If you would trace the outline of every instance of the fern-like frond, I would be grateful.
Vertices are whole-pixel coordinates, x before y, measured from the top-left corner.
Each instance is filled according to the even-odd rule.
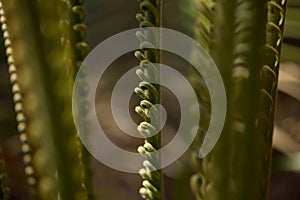
[[[204,38],[197,38],[198,41],[205,41],[204,46],[211,56],[212,56],[220,71],[225,85],[227,94],[230,90],[231,74],[233,59],[233,46],[234,14],[235,2],[233,1],[219,0],[221,1],[202,1],[202,4],[208,8],[212,8],[214,9],[207,13],[206,9],[198,10],[200,16],[210,16],[207,18],[200,18],[197,20],[201,22],[202,27],[208,31],[209,41],[202,36]],[[224,132],[229,128],[228,121],[221,135],[219,141],[211,152],[203,160],[199,160],[198,153],[194,153],[192,156],[192,161],[198,172],[199,173],[191,178],[192,189],[196,192],[197,199],[204,199],[208,200],[213,199],[230,199],[229,195],[231,192],[228,187],[224,187],[229,179],[230,176],[229,171],[229,155],[227,150],[230,145],[228,135]],[[203,26],[203,24],[208,24],[209,26]],[[226,102],[229,102],[228,97]],[[199,97],[202,93],[201,90]]]
[[[70,32],[68,36],[70,47],[70,52],[72,52],[73,76],[75,80],[77,72],[87,54],[88,54],[89,50],[88,44],[85,41],[87,34],[87,28],[85,24],[86,14],[84,7],[84,1],[76,0],[67,0],[68,16],[67,20]],[[83,180],[82,186],[86,194],[87,199],[91,200],[95,198],[94,197],[92,182],[92,172],[89,165],[90,161],[90,156],[89,154],[81,142],[78,136],[76,142],[78,149],[80,165],[82,166],[82,171],[81,176],[82,182]],[[87,83],[85,81],[85,77],[76,77],[80,79],[81,84],[82,82],[81,89],[84,92],[81,94],[86,94]],[[82,109],[78,115],[82,116],[82,117],[87,115],[87,111],[84,109]],[[82,98],[79,102],[86,102],[83,95]],[[88,122],[81,122],[87,127]],[[86,105],[82,105],[79,107],[85,108],[88,106]],[[73,82],[72,80],[70,88],[74,87],[73,86]],[[87,135],[88,130],[87,128],[85,130]]]
[[[11,82],[13,98],[17,124],[17,129],[19,133],[19,140],[21,144],[21,148],[23,155],[23,161],[25,165],[25,173],[27,176],[27,180],[29,184],[33,188],[33,192],[35,193],[38,180],[35,170],[32,163],[33,162],[32,157],[32,151],[34,150],[28,138],[27,129],[28,124],[27,123],[27,118],[25,112],[24,114],[23,96],[21,87],[19,83],[18,74],[18,68],[15,62],[14,54],[14,50],[12,46],[12,42],[8,28],[8,25],[5,12],[2,1],[0,1],[0,19],[2,31],[3,32],[4,44],[7,58],[7,62],[9,67],[10,81]]]
[[[190,76],[190,80],[193,87],[197,94],[200,108],[201,116],[199,124],[200,127],[198,131],[198,135],[196,139],[195,145],[196,151],[192,153],[191,158],[193,167],[195,168],[196,172],[190,179],[191,188],[197,199],[203,199],[203,195],[205,186],[209,181],[205,176],[205,170],[202,166],[202,160],[199,159],[197,151],[199,150],[201,144],[204,137],[210,121],[211,111],[210,107],[211,107],[209,94],[206,86],[204,81],[200,77],[196,72],[191,72]],[[209,53],[213,46],[214,41],[213,30],[214,23],[215,19],[214,7],[216,6],[215,2],[211,0],[194,0],[192,5],[193,5],[197,12],[196,20],[194,27],[194,33],[196,41]],[[196,60],[200,58],[194,56],[192,51],[192,59]]]
[[[212,33],[213,26],[215,18],[214,8],[215,4],[216,3],[212,0],[194,0],[193,2],[193,6],[194,6],[196,10],[198,15],[196,18],[196,23],[194,27],[195,33],[195,38],[202,46],[205,50],[209,51],[213,44],[213,38],[211,37]]]
[[[140,169],[140,174],[144,180],[142,185],[143,185],[139,192],[144,199],[151,200],[157,200],[162,199],[162,172],[158,168],[160,165],[160,155],[150,156],[149,152],[157,151],[161,145],[160,133],[150,137],[147,133],[150,131],[156,133],[157,131],[155,126],[159,121],[159,117],[150,118],[150,108],[153,108],[155,104],[159,103],[160,99],[159,90],[158,86],[149,83],[149,80],[158,80],[159,75],[155,66],[150,63],[159,63],[160,59],[159,51],[152,49],[142,49],[135,52],[135,56],[140,59],[140,68],[136,72],[141,81],[138,88],[135,89],[136,94],[140,96],[143,100],[140,102],[140,106],[136,106],[136,112],[144,118],[144,122],[140,123],[138,127],[138,132],[146,138],[145,142],[143,146],[138,147],[138,152],[147,159],[143,162],[144,168]],[[139,4],[141,10],[144,14],[137,14],[136,17],[140,24],[140,27],[157,27],[161,26],[161,7],[162,1],[158,0],[141,0]],[[151,38],[155,38],[155,41],[159,40],[154,32],[148,30],[137,32],[137,36],[141,41],[141,48],[143,44],[151,42]],[[158,117],[159,113],[153,113]],[[156,46],[157,44],[152,45]],[[155,120],[157,121],[150,121]]]
[[[199,163],[198,168],[203,175],[198,177],[193,176],[192,180],[200,185],[195,189],[200,187],[201,192],[197,199],[266,199],[269,178],[272,135],[277,77],[282,37],[282,33],[285,11],[285,1],[262,1],[239,0],[233,1],[221,0],[215,2],[215,17],[213,25],[213,38],[214,42],[210,49],[212,55],[222,75],[226,89],[228,105],[227,110],[227,116],[224,128],[218,143],[212,151],[202,162],[198,162],[197,156],[194,156],[195,163]],[[209,12],[202,6],[199,11],[204,16],[208,16]],[[202,43],[206,44],[208,40],[201,31],[200,34]],[[263,177],[263,182],[256,177]]]
[[[261,175],[263,182],[261,182],[261,189],[262,197],[267,197],[267,192],[265,188],[267,187],[270,174],[271,162],[272,140],[274,125],[274,118],[276,101],[277,93],[278,75],[280,62],[282,41],[283,41],[283,30],[285,22],[285,18],[287,2],[286,0],[272,0],[268,2],[268,12],[266,30],[266,42],[264,46],[262,65],[260,69],[260,89],[259,96],[260,98],[259,111],[256,121],[256,126],[260,133],[265,133],[259,135],[260,137],[257,143],[258,145],[257,151],[265,152],[263,155],[261,152],[260,158],[262,166],[261,167],[262,172]]]
[[[73,123],[71,103],[71,97],[73,77],[73,65],[69,42],[70,30],[68,26],[68,8],[63,0],[47,1],[42,1],[38,0],[34,1],[26,2],[16,0],[8,3],[14,15],[9,15],[9,28],[11,35],[14,39],[12,45],[15,50],[15,63],[20,71],[17,77],[20,78],[20,86],[22,86],[24,111],[28,120],[28,136],[34,147],[33,156],[33,163],[40,178],[37,186],[40,198],[47,199],[54,199],[58,198],[67,199],[87,199],[87,195],[85,190],[82,186],[82,165],[78,165],[80,161],[75,128]]]

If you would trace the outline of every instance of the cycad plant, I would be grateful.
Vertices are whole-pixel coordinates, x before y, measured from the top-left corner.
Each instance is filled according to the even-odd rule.
[[[279,61],[280,57],[279,53],[282,40],[282,33],[286,2],[267,1],[263,3],[259,1],[231,1],[213,2],[207,3],[203,1],[200,5],[201,10],[206,11],[206,18],[208,19],[211,32],[209,41],[214,40],[211,45],[207,42],[205,46],[213,46],[209,49],[222,73],[228,96],[228,113],[225,126],[219,142],[204,161],[199,161],[200,172],[198,178],[194,178],[192,184],[196,184],[198,197],[206,199],[266,199],[270,165],[273,122]],[[213,12],[221,13],[213,16]],[[212,4],[215,9],[210,9]],[[206,41],[201,40],[204,44]]]
[[[49,199],[61,198],[66,199],[87,199],[88,194],[85,182],[86,172],[81,144],[76,137],[75,129],[72,118],[70,99],[72,87],[73,74],[78,66],[78,62],[82,60],[86,54],[86,44],[82,41],[85,36],[85,26],[81,22],[84,17],[84,12],[81,6],[82,2],[44,1],[18,2],[2,2],[1,9],[1,18],[3,35],[11,81],[20,141],[28,182],[37,192],[33,196]]]
[[[118,1],[115,5],[104,0],[87,2],[87,9],[100,11],[88,13],[91,17],[88,26],[85,23],[86,14],[83,0],[35,0],[27,1],[13,0],[7,1],[1,0],[0,5],[0,18],[14,106],[24,168],[32,199],[95,199],[94,190],[100,193],[97,199],[106,198],[100,195],[107,188],[99,188],[93,180],[92,166],[98,172],[95,164],[91,165],[91,158],[77,135],[72,116],[72,94],[73,86],[78,70],[88,53],[88,45],[85,41],[88,27],[92,32],[106,34],[105,29],[121,27],[113,16],[107,17],[106,10],[120,8],[111,12],[116,14],[125,12],[126,6],[132,9],[119,20],[125,30],[134,27],[162,27],[173,28],[187,34],[199,43],[213,59],[219,69],[225,86],[227,98],[227,113],[224,127],[218,142],[210,153],[203,159],[199,150],[205,139],[211,116],[211,101],[205,83],[199,75],[185,65],[179,66],[186,74],[198,97],[201,114],[196,140],[187,152],[190,162],[184,163],[185,167],[176,169],[181,173],[173,181],[171,186],[157,165],[162,157],[158,154],[156,158],[148,155],[163,147],[161,133],[148,137],[139,143],[137,150],[145,160],[139,173],[142,178],[139,190],[140,199],[158,200],[167,197],[174,199],[233,200],[267,199],[271,165],[272,138],[276,100],[278,76],[287,0],[190,0],[181,1],[141,0],[137,2]],[[137,130],[144,137],[151,132],[157,132],[155,125],[159,120],[159,113],[155,113],[157,117],[152,119],[150,110],[154,105],[162,102],[161,87],[157,84],[150,83],[149,76],[159,79],[159,70],[152,64],[161,62],[165,52],[148,47],[147,41],[151,40],[155,34],[142,30],[136,34],[140,41],[140,49],[134,52],[136,64],[141,67],[135,72],[141,81],[134,91],[140,103],[133,110],[141,116]],[[5,159],[0,158],[0,199],[9,199],[9,185],[7,181]],[[83,97],[77,115],[87,115],[91,106],[83,99],[89,89],[84,76],[79,78],[81,85],[80,91]],[[294,19],[290,24],[289,37],[299,39]],[[180,192],[171,189],[183,187],[189,184],[193,197],[184,189]],[[129,15],[137,19],[135,25],[123,23]],[[86,121],[84,131],[89,132],[89,125]],[[200,58],[194,56],[192,51],[191,58],[196,60]],[[109,7],[100,7],[96,5],[109,5]],[[123,195],[120,199],[131,199]],[[298,7],[292,10],[294,16]],[[300,4],[295,0],[290,4]],[[172,191],[175,195],[165,194]],[[90,37],[90,41],[96,38]]]

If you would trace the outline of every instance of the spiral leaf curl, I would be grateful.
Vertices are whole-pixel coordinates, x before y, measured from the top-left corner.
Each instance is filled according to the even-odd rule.
[[[37,185],[39,198],[46,199],[87,199],[86,194],[82,185],[82,166],[76,164],[80,162],[78,156],[78,150],[76,144],[76,134],[74,124],[72,119],[71,96],[73,77],[72,61],[73,57],[70,53],[70,32],[68,25],[67,7],[63,0],[46,1],[36,0],[28,2],[14,0],[5,2],[10,8],[14,15],[9,15],[9,29],[12,35],[13,40],[12,45],[15,50],[15,61],[16,65],[20,71],[18,75],[23,91],[24,112],[28,118],[28,137],[34,146],[33,157],[33,164],[39,177],[39,181]]]
[[[141,176],[144,180],[142,184],[143,186],[139,191],[140,195],[145,199],[151,200],[158,199],[156,200],[162,199],[162,172],[158,169],[160,161],[160,155],[155,153],[161,146],[160,132],[157,134],[157,127],[154,126],[159,122],[159,113],[155,108],[155,104],[159,103],[160,99],[159,89],[157,85],[150,83],[150,80],[158,80],[159,76],[158,68],[151,63],[159,63],[160,59],[160,52],[154,48],[158,44],[152,44],[153,41],[158,42],[160,41],[156,32],[151,30],[137,31],[136,35],[141,42],[140,45],[140,50],[136,51],[135,55],[140,61],[140,68],[136,72],[141,81],[139,85],[135,90],[135,93],[143,99],[140,103],[140,106],[137,106],[135,110],[144,120],[138,127],[138,132],[146,138],[144,145],[138,147],[138,152],[146,159],[143,163],[144,168],[142,168],[139,172]],[[159,27],[161,24],[161,0],[140,0],[139,5],[143,14],[138,13],[136,17],[139,22],[140,27]]]
[[[71,2],[63,0],[42,2],[38,0],[37,3],[38,9],[38,13],[40,20],[41,27],[51,23],[66,24],[57,28],[52,27],[52,34],[41,33],[41,37],[44,45],[43,47],[46,54],[52,52],[52,59],[57,62],[52,62],[47,59],[45,60],[46,70],[41,70],[42,74],[48,71],[51,79],[56,81],[57,86],[51,86],[44,82],[44,87],[49,89],[46,97],[54,96],[51,101],[46,101],[49,107],[56,108],[48,113],[52,122],[52,131],[51,135],[56,148],[54,149],[57,172],[57,180],[59,187],[59,195],[63,199],[88,199],[88,196],[84,179],[86,170],[82,160],[81,145],[77,136],[72,116],[71,98],[74,79],[78,66],[77,60],[84,60],[83,55],[77,54],[71,50],[81,50],[81,53],[87,54],[84,43],[82,40],[86,35],[86,30],[83,23],[73,23],[72,19],[78,16],[78,20],[84,20],[82,10],[77,8],[83,5],[81,0],[77,6],[76,1]],[[73,39],[73,30],[78,32],[81,38],[75,43]],[[50,10],[57,10],[56,16],[50,13],[46,6],[52,7]],[[55,113],[61,111],[60,120],[56,120]],[[68,12],[71,8],[73,13]],[[58,84],[60,88],[57,88]]]
[[[28,183],[35,191],[38,180],[35,170],[32,163],[32,153],[33,149],[31,144],[28,138],[27,129],[27,118],[25,112],[24,114],[23,96],[18,77],[18,70],[17,66],[15,62],[14,53],[12,45],[12,40],[11,40],[9,31],[7,27],[8,26],[5,12],[2,1],[0,1],[0,20],[2,32],[3,32],[4,44],[6,51],[7,61],[9,68],[10,82],[11,82],[13,98],[14,103],[14,107],[16,115],[17,125],[17,129],[19,133],[19,140],[21,144],[21,150],[23,154],[23,161],[25,165],[25,173],[27,176]]]
[[[69,34],[70,51],[72,52],[73,77],[76,78],[77,72],[82,63],[84,59],[88,54],[89,50],[89,46],[85,41],[87,34],[87,28],[85,24],[86,14],[84,7],[85,0],[64,0],[68,8],[68,15],[67,19],[70,31]],[[94,199],[93,189],[92,184],[92,173],[89,165],[90,161],[90,156],[86,149],[83,146],[81,142],[79,137],[77,137],[76,142],[79,154],[79,159],[82,170],[81,177],[83,190],[84,190],[86,194],[86,198],[90,200]],[[87,102],[85,98],[88,91],[88,85],[82,72],[78,78],[81,84],[79,90],[80,90],[81,98],[79,101],[82,105],[80,106],[82,109],[78,111],[78,115],[85,116],[89,113],[88,109]],[[88,123],[87,121],[83,122],[85,129],[85,135],[88,131]],[[72,80],[70,88],[74,87],[73,86],[73,82]]]
[[[87,33],[87,28],[84,22],[86,17],[86,13],[84,8],[83,7],[85,1],[83,0],[67,0],[69,13],[71,34],[70,38],[74,56],[75,66],[76,66],[74,75],[76,75],[77,69],[82,63],[82,62],[87,55],[89,50],[88,44],[84,41],[86,39]]]
[[[276,86],[271,84],[276,82],[276,71],[271,70],[273,65],[278,67],[280,48],[277,48],[282,38],[282,31],[281,27],[276,27],[276,23],[283,24],[284,8],[282,9],[270,1],[260,2],[261,1],[239,0],[233,1],[221,0],[217,4],[217,12],[221,14],[216,17],[213,34],[216,39],[214,43],[211,47],[211,51],[217,65],[222,75],[228,96],[227,117],[224,128],[218,143],[210,154],[200,163],[196,154],[193,160],[199,171],[204,173],[202,177],[194,175],[190,181],[196,183],[192,186],[193,190],[199,190],[200,185],[203,193],[198,193],[198,199],[265,199],[268,182],[268,175],[270,171],[269,163],[271,144],[271,138],[268,129],[272,130],[274,113],[270,113],[269,107],[275,108],[274,98],[268,90],[272,88],[276,91]],[[267,24],[266,7],[267,3],[269,8],[268,22]],[[262,182],[256,178],[257,175],[267,181]],[[201,39],[207,43],[207,38],[204,34]],[[208,12],[202,6],[201,12]],[[253,150],[254,145],[260,147]],[[262,53],[263,45],[266,50]],[[270,23],[270,19],[277,20]],[[236,162],[235,158],[239,158],[239,162]],[[255,173],[255,176],[251,175],[249,172]],[[258,103],[262,104],[257,108]],[[280,1],[280,3],[285,3],[285,1]],[[202,34],[208,32],[202,31]],[[275,10],[271,11],[270,7]],[[261,57],[264,61],[262,64]]]
[[[261,156],[262,163],[262,167],[264,171],[265,177],[261,183],[261,192],[265,197],[267,193],[264,186],[268,184],[270,174],[271,160],[271,156],[272,137],[274,122],[274,117],[277,91],[278,77],[280,59],[281,47],[283,39],[283,30],[284,26],[287,2],[286,0],[270,0],[267,5],[268,9],[267,23],[266,28],[266,42],[264,46],[264,58],[262,61],[262,65],[260,69],[260,102],[259,106],[261,112],[258,113],[255,124],[258,130],[265,131],[266,134],[262,136],[261,140],[263,143],[259,145],[266,148],[265,150],[266,154]]]

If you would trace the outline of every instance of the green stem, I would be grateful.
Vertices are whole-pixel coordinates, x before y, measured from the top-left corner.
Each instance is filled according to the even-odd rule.
[[[150,108],[160,102],[160,87],[149,82],[150,76],[153,76],[155,80],[158,80],[160,75],[157,69],[152,69],[149,65],[144,68],[143,64],[160,63],[161,52],[153,49],[145,49],[136,52],[135,54],[141,61],[140,63],[141,69],[137,70],[137,74],[140,78],[142,82],[140,83],[139,88],[135,89],[136,93],[141,96],[143,100],[141,101],[140,106],[136,106],[136,110],[145,120],[138,127],[139,133],[145,137],[145,144],[138,148],[139,153],[147,159],[143,162],[144,168],[139,171],[144,180],[143,183],[143,187],[139,190],[140,194],[144,199],[159,200],[163,198],[162,185],[162,172],[160,168],[161,164],[160,155],[155,153],[161,146],[161,134],[160,132],[152,136],[145,135],[146,131],[150,131],[149,127],[155,127],[155,124],[159,123],[159,117],[149,118],[151,114],[156,114],[158,117],[161,113],[150,113]],[[160,0],[145,0],[140,2],[140,9],[143,11],[144,15],[138,14],[136,15],[141,27],[158,27],[162,25],[161,17],[162,1]],[[137,32],[142,42],[147,41],[151,42],[153,37],[157,43],[153,46],[157,46],[160,41],[159,35],[158,37],[150,30],[146,30],[142,32]],[[149,156],[149,153],[153,153],[154,152],[155,156]],[[157,68],[154,65],[153,68]]]
[[[198,150],[199,150],[206,131],[209,125],[211,114],[211,104],[208,90],[202,78],[196,72],[192,71],[190,77],[193,87],[197,94],[198,99],[198,103],[200,107],[202,116],[201,116],[199,124],[200,128],[198,132],[197,136],[195,140],[195,149],[191,156],[192,164],[195,169],[196,173],[191,177],[190,182],[192,191],[197,199],[203,199],[205,191],[206,184],[209,180],[205,173],[205,168],[202,167],[202,161],[198,157]],[[193,7],[197,10],[197,14],[195,23],[194,28],[194,36],[196,40],[207,52],[211,54],[215,36],[213,34],[213,30],[215,25],[214,21],[215,21],[214,11],[215,3],[212,1],[197,0],[193,2]],[[199,58],[195,57],[192,52],[192,59],[198,60]]]
[[[16,115],[17,125],[17,129],[19,133],[19,140],[21,144],[21,149],[23,156],[23,161],[25,165],[25,173],[27,177],[27,181],[30,186],[32,190],[33,196],[36,196],[37,191],[36,190],[38,179],[36,172],[33,165],[32,155],[33,147],[28,137],[27,130],[28,125],[27,122],[27,117],[24,111],[23,96],[22,87],[19,82],[18,75],[18,67],[15,62],[14,51],[12,44],[12,40],[10,35],[11,35],[8,29],[8,24],[6,14],[6,10],[3,4],[0,0],[0,15],[1,19],[0,20],[3,33],[4,43],[7,58],[7,62],[9,67],[10,82],[11,82],[13,98],[15,111]],[[10,11],[10,5],[7,5],[7,10]]]
[[[68,29],[64,26],[65,14],[67,10],[62,1],[58,0],[41,1],[39,0],[26,2],[15,0],[12,4],[15,6],[14,11],[14,23],[10,24],[13,35],[18,39],[14,44],[16,47],[16,62],[21,70],[19,76],[24,87],[24,108],[27,114],[29,123],[28,133],[33,142],[36,149],[33,156],[34,164],[40,177],[40,181],[38,187],[41,198],[46,199],[55,199],[59,196],[63,199],[86,199],[86,195],[82,187],[81,175],[82,171],[78,154],[76,134],[72,118],[71,99],[71,89],[70,85],[73,81],[73,75],[69,70],[71,57],[67,43],[62,42],[68,35]]]
[[[232,194],[231,198],[236,199],[264,199],[267,197],[262,193],[268,190],[267,185],[262,185],[261,179],[266,180],[268,177],[262,178],[265,174],[266,167],[261,165],[262,160],[260,156],[268,154],[265,147],[256,152],[257,146],[260,142],[265,141],[262,137],[269,134],[263,130],[257,130],[256,126],[258,113],[260,112],[259,101],[260,103],[259,92],[259,88],[261,57],[263,56],[261,52],[265,40],[267,15],[266,2],[245,0],[236,2],[235,16],[236,14],[234,36],[234,50],[233,54],[234,58],[233,64],[232,75],[233,79],[232,84],[232,89],[231,132],[231,167],[232,171],[231,180],[232,181],[231,188]]]
[[[68,11],[70,35],[70,40],[71,48],[73,59],[73,76],[75,80],[77,73],[83,61],[88,54],[89,49],[88,45],[85,41],[87,34],[87,28],[85,24],[86,15],[85,11],[84,6],[85,1],[79,0],[68,0]],[[89,165],[90,161],[90,155],[81,142],[79,137],[77,137],[77,142],[80,160],[80,163],[83,169],[82,176],[84,190],[86,191],[87,195],[87,199],[91,200],[95,199],[93,191],[92,180],[92,172]],[[79,81],[83,83],[82,88],[86,88],[84,84],[85,84],[84,77],[76,77],[83,80]],[[87,114],[87,112],[81,112],[79,116],[83,116]],[[81,102],[85,102],[84,99],[85,97],[83,95]],[[88,128],[84,131],[88,133]],[[82,122],[86,124],[85,125],[87,128],[86,122]],[[83,104],[82,107],[86,107]]]
[[[258,175],[259,179],[255,179],[257,184],[260,183],[259,187],[261,194],[261,199],[267,199],[268,191],[268,187],[271,170],[272,137],[273,136],[274,120],[275,109],[277,93],[278,76],[280,61],[282,41],[283,41],[283,31],[285,19],[287,0],[269,0],[267,4],[268,12],[266,28],[266,39],[264,47],[263,56],[261,63],[259,81],[260,79],[260,97],[259,112],[256,119],[256,128],[258,131],[258,137],[255,143],[257,148],[255,148],[255,158],[261,162],[257,162],[260,166]]]
[[[276,71],[268,70],[275,64],[278,71],[279,52],[270,47],[276,43],[280,44],[281,36],[281,31],[275,31],[279,27],[273,27],[270,22],[270,18],[274,18],[273,14],[269,14],[267,26],[267,3],[259,1],[241,0],[232,1],[226,0],[216,2],[216,11],[217,15],[214,30],[216,42],[212,47],[212,54],[219,69],[222,75],[226,89],[228,102],[226,122],[222,133],[217,144],[210,154],[205,158],[201,164],[204,179],[200,181],[202,193],[199,199],[246,199],[266,199],[267,197],[271,150],[272,133],[274,114],[274,102],[276,91],[277,76]],[[277,22],[282,21],[284,14],[280,8],[274,6],[278,11],[268,13],[275,13]],[[263,53],[262,49],[266,40],[269,44],[270,39],[277,42],[266,45],[267,53]],[[269,67],[262,66],[262,59],[273,62],[267,64]],[[194,180],[199,182],[197,178],[193,177]]]
[[[207,157],[202,160],[202,167],[204,180],[202,186],[202,191],[203,199],[210,200],[230,199],[231,192],[229,186],[231,171],[230,167],[231,163],[230,154],[230,126],[231,122],[230,117],[231,104],[227,103],[227,114],[224,128],[216,145]],[[223,79],[227,94],[227,102],[231,102],[231,96],[229,95],[231,92],[231,74],[233,59],[233,39],[234,21],[235,17],[234,14],[235,2],[231,0],[221,0],[216,3],[215,10],[216,16],[215,14],[214,32],[215,44],[211,50],[211,54],[214,58],[215,62],[218,67]]]

